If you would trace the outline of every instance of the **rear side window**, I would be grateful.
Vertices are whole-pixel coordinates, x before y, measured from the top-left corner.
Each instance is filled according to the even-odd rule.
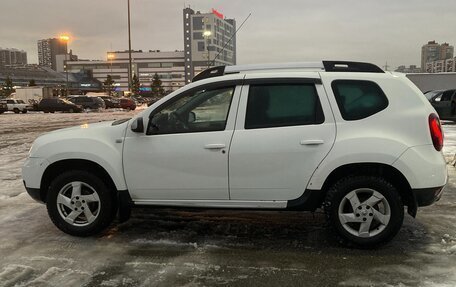
[[[446,91],[442,94],[440,102],[441,101],[451,101],[453,93],[454,93],[454,90],[449,90],[447,91]]]
[[[314,84],[263,84],[261,85],[250,85],[247,107],[245,125],[245,129],[265,128],[302,125],[319,124],[324,123],[324,117],[318,95],[316,90]]]
[[[388,106],[388,100],[381,88],[375,83],[370,81],[354,80],[336,80],[332,82],[332,87],[339,109],[344,120],[357,120],[366,118],[383,110]]]

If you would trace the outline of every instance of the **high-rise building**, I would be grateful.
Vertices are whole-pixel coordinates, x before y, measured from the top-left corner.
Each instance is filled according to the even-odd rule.
[[[4,49],[0,48],[0,66],[11,65],[23,65],[27,64],[27,54],[25,51],[16,49]]]
[[[52,38],[48,39],[38,40],[38,55],[39,65],[49,67],[55,70],[57,69],[56,58],[57,55],[67,54],[67,42],[56,38]]]
[[[435,41],[429,41],[428,43],[422,46],[421,57],[421,69],[424,73],[428,70],[427,63],[437,61],[453,58],[454,51],[454,47],[449,45],[448,43],[439,44]]]
[[[185,65],[185,80],[188,84],[196,73],[201,71],[203,67],[226,65],[236,65],[236,38],[235,34],[236,28],[236,21],[233,19],[226,19],[222,13],[214,9],[210,12],[206,13],[196,12],[190,8],[184,8],[183,13],[184,45]]]

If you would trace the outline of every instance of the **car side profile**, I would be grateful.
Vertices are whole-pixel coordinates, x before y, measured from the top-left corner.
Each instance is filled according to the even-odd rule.
[[[71,96],[67,99],[75,104],[82,106],[85,109],[91,109],[96,110],[101,109],[105,109],[105,103],[103,99],[99,97],[87,96],[78,95],[74,96]]]
[[[451,89],[449,90],[442,90],[430,91],[424,94],[428,99],[433,107],[434,107],[438,114],[440,119],[445,120],[451,120],[456,121],[456,89]]]
[[[77,105],[67,100],[59,98],[44,98],[38,103],[37,108],[37,109],[44,112],[45,113],[53,113],[57,111],[74,113],[72,112],[82,112],[83,110],[82,106]]]
[[[322,207],[336,237],[346,244],[364,248],[377,246],[391,240],[401,228],[404,217],[404,206],[413,218],[419,207],[429,205],[438,200],[447,181],[446,163],[442,154],[443,135],[438,116],[424,95],[406,77],[386,72],[369,63],[334,61],[323,61],[314,63],[304,63],[215,67],[202,72],[189,84],[158,101],[131,119],[92,124],[52,132],[36,139],[24,164],[22,173],[26,189],[33,198],[46,204],[50,218],[59,229],[75,236],[89,236],[106,228],[117,214],[121,221],[128,219],[131,207],[145,205],[160,207],[181,207],[313,211]]]

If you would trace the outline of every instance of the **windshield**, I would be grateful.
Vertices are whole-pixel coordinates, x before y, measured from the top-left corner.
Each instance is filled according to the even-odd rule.
[[[430,91],[426,93],[425,94],[426,98],[429,100],[430,100],[436,97],[441,94],[442,94],[443,91],[439,90],[435,91]]]

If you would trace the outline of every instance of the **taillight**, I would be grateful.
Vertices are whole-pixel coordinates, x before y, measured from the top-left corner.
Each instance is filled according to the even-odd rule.
[[[436,114],[430,114],[428,119],[431,136],[432,141],[434,146],[437,151],[441,151],[443,147],[443,139],[444,137],[439,118]]]

